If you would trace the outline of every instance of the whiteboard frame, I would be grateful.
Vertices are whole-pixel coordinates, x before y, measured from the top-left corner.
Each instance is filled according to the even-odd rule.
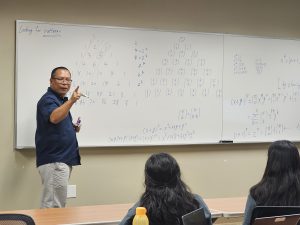
[[[221,80],[222,84],[222,91],[223,93],[224,65],[224,36],[240,37],[267,39],[280,40],[289,41],[287,40],[296,41],[300,41],[300,39],[296,38],[273,37],[265,36],[257,36],[237,34],[220,33],[204,32],[193,31],[179,30],[175,30],[157,29],[141,27],[130,27],[108,26],[101,25],[79,24],[67,23],[55,22],[43,21],[21,20],[16,20],[16,39],[15,71],[15,80],[14,84],[15,90],[14,107],[15,105],[14,122],[14,146],[16,149],[31,148],[35,148],[35,146],[21,146],[17,145],[17,139],[18,141],[17,132],[18,127],[17,120],[17,112],[18,100],[17,96],[19,95],[17,86],[18,82],[18,75],[19,73],[17,65],[18,65],[18,45],[17,24],[22,22],[27,23],[32,23],[49,24],[67,26],[86,27],[97,28],[118,29],[147,31],[164,32],[183,33],[190,34],[213,35],[217,35],[223,38],[223,61],[222,76]],[[241,144],[264,143],[271,143],[268,141],[239,141],[237,140],[231,143],[225,143],[220,140],[217,142],[196,142],[177,144],[179,143],[169,144],[170,143],[164,144],[138,144],[134,145],[130,144],[110,145],[100,145],[90,146],[80,145],[80,147],[86,147],[90,148],[99,147],[125,147],[134,146],[132,147],[141,146],[159,146],[188,145],[200,145],[223,144]],[[224,96],[222,93],[222,121],[224,118],[224,105]],[[223,121],[221,126],[222,132],[221,136],[223,137]],[[300,136],[299,139],[290,141],[299,142],[300,140]]]

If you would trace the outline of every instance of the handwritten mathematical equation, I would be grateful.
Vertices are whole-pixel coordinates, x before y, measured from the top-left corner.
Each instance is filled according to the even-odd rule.
[[[122,67],[123,64],[117,56],[119,52],[114,52],[113,45],[110,41],[104,40],[93,35],[89,41],[84,45],[78,59],[75,63],[75,73],[73,73],[74,80],[73,87],[80,86],[90,98],[78,101],[78,105],[93,104],[111,105],[125,107],[137,105],[144,103],[148,99],[187,97],[191,98],[195,97],[208,98],[206,97],[221,98],[222,94],[220,77],[208,65],[207,59],[197,49],[193,49],[192,44],[188,43],[185,37],[178,38],[170,48],[166,48],[165,53],[158,62],[158,65],[149,65],[149,60],[152,50],[142,44],[136,40],[133,42],[131,51],[132,57],[127,57],[128,63],[133,72],[133,75],[125,68]]]

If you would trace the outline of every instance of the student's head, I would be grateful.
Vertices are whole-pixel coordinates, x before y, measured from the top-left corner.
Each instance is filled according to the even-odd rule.
[[[300,159],[298,150],[295,144],[287,140],[279,140],[281,141],[276,141],[271,144],[268,149],[268,158],[265,171],[264,176],[279,176],[290,173],[292,174],[299,170],[300,163]]]
[[[145,191],[141,197],[140,204],[147,209],[147,213],[149,218],[150,224],[163,225],[178,225],[182,224],[181,220],[181,216],[198,208],[199,206],[193,195],[186,184],[181,179],[180,167],[174,157],[166,153],[157,153],[150,156],[145,165]]]
[[[300,159],[298,150],[296,146],[291,142],[287,140],[279,140],[281,141],[276,141],[271,144],[268,149],[268,157],[266,167],[262,178],[260,182],[252,187],[250,191],[251,196],[255,199],[257,205],[267,205],[272,206],[279,205],[283,206],[296,205],[300,205]]]
[[[62,97],[64,97],[70,89],[72,81],[70,71],[65,67],[64,67],[60,66],[62,67],[57,67],[52,70],[50,80],[50,88]]]
[[[180,170],[179,166],[174,158],[170,155],[166,153],[158,153],[150,156],[145,165],[145,184],[146,188],[152,188],[171,187],[176,185],[180,180]]]

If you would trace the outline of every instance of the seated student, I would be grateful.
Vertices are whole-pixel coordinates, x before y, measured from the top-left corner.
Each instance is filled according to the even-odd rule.
[[[300,159],[298,149],[292,142],[286,140],[274,141],[269,147],[267,163],[262,179],[250,189],[246,205],[243,225],[250,225],[250,222],[253,209],[257,206],[300,206]]]
[[[140,199],[128,212],[119,225],[131,225],[135,212],[136,207],[142,206],[147,209],[147,215],[149,220],[149,224],[158,225],[178,225],[182,224],[181,216],[199,208],[203,207],[207,221],[207,225],[212,225],[211,213],[201,197],[196,194],[192,194],[186,184],[181,179],[181,175],[179,166],[174,158],[170,155],[166,153],[157,153],[150,156],[145,165],[145,190]]]

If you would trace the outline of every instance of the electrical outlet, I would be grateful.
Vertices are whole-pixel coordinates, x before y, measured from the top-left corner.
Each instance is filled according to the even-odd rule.
[[[76,198],[76,185],[68,185],[67,190],[67,198]]]

